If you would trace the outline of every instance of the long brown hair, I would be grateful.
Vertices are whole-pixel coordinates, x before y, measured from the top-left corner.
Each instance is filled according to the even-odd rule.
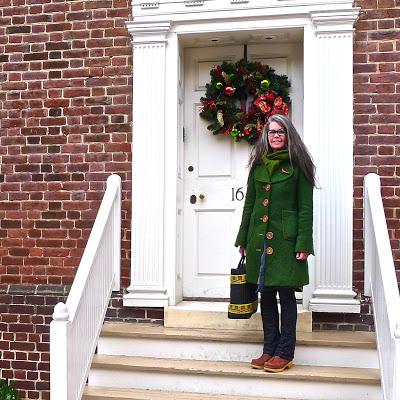
[[[285,130],[287,138],[287,150],[288,148],[290,162],[301,170],[305,176],[313,185],[315,188],[315,166],[309,152],[293,124],[287,116],[280,114],[275,114],[270,117],[264,127],[260,137],[254,146],[251,152],[248,165],[250,168],[250,173],[254,168],[254,167],[262,162],[262,157],[265,153],[269,154],[272,153],[268,139],[268,133],[271,122],[275,122],[282,126]]]

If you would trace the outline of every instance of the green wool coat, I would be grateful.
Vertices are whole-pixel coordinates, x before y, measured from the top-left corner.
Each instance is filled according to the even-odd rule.
[[[234,245],[246,248],[246,265],[247,281],[257,283],[259,273],[261,256],[264,249],[264,240],[266,240],[266,259],[265,286],[286,286],[300,289],[309,282],[307,261],[298,261],[295,257],[296,252],[306,252],[314,255],[312,235],[313,217],[313,186],[297,166],[292,166],[289,161],[282,161],[270,178],[265,165],[257,165],[249,176],[245,201],[240,228]]]

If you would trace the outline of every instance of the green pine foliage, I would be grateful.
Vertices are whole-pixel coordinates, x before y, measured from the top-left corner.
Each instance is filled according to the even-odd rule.
[[[20,400],[19,394],[18,393],[11,385],[8,380],[8,379],[3,380],[2,378],[0,381],[0,400]]]

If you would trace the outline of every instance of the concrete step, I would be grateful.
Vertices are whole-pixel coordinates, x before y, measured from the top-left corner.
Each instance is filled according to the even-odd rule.
[[[161,400],[289,400],[285,398],[258,397],[222,395],[212,395],[203,393],[173,392],[168,391],[168,392],[153,390],[129,389],[115,389],[103,387],[87,387],[86,386],[82,400]]]
[[[250,319],[242,320],[233,320],[227,318],[228,303],[224,302],[183,301],[175,306],[166,307],[164,313],[164,326],[171,328],[205,329],[236,330],[244,331],[249,330],[253,331],[255,330],[262,331],[262,325],[260,309]],[[303,305],[299,304],[298,305],[297,332],[312,332],[312,312],[303,309]],[[278,304],[279,313],[280,311],[280,305]]]
[[[379,370],[371,368],[355,368],[321,367],[298,365],[282,373],[268,373],[261,370],[252,369],[248,363],[239,362],[169,359],[142,357],[99,355],[95,355],[89,377],[89,386],[102,386],[116,388],[129,388],[184,392],[192,392],[194,387],[211,394],[218,394],[244,396],[256,396],[261,393],[267,394],[271,397],[281,397],[283,393],[289,399],[301,399],[320,400],[322,392],[324,400],[337,400],[339,395],[341,400],[378,400],[382,399]]]
[[[98,344],[98,354],[120,355],[147,357],[174,358],[219,361],[232,361],[247,362],[261,354],[263,338],[262,331],[248,331],[204,329],[178,329],[149,324],[115,323],[106,323],[103,327]],[[331,366],[344,367],[369,368],[378,368],[379,364],[376,348],[375,334],[368,332],[350,332],[323,331],[319,332],[298,332],[295,356],[294,362],[298,365]]]

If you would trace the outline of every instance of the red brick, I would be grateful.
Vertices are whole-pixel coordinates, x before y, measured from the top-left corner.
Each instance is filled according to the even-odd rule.
[[[46,32],[64,31],[69,30],[72,28],[72,24],[70,23],[60,23],[58,24],[47,24],[46,27]]]
[[[395,83],[399,82],[400,77],[400,73],[383,73],[379,74],[372,74],[370,78],[371,83]]]
[[[384,53],[375,53],[369,54],[369,61],[372,62],[398,62],[400,59],[399,53],[397,52],[386,52]]]
[[[63,90],[63,93],[65,97],[81,97],[90,96],[90,89],[84,88],[67,88]]]

